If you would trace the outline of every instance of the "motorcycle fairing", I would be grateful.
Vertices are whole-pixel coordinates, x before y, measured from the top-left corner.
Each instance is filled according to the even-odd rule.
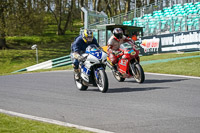
[[[87,57],[82,66],[81,67],[81,76],[83,80],[89,83],[92,83],[94,80],[91,78],[96,78],[94,77],[95,75],[98,80],[99,77],[95,74],[101,69],[105,69],[102,67],[103,68],[99,67],[98,69],[98,70],[97,70],[93,70],[93,66],[99,64],[104,63],[106,61],[107,55],[107,54],[100,50],[95,46],[91,45],[93,46],[88,46],[88,48],[86,50],[85,56],[87,56]],[[94,71],[94,73],[92,72]],[[96,73],[95,72],[96,71],[97,71]]]
[[[102,57],[102,52],[98,50],[94,51],[90,51],[90,55],[91,54],[99,59],[103,58]]]
[[[128,54],[135,55],[136,53],[133,49],[129,51]]]
[[[82,64],[81,71],[82,71],[81,74],[82,79],[83,79],[87,82],[89,82],[89,78],[91,71],[91,70],[83,65]]]
[[[123,59],[119,60],[118,65],[118,70],[122,75],[127,74],[125,73],[129,71],[129,64],[128,66],[129,62],[127,59],[121,58]]]
[[[83,73],[84,73],[89,76],[91,71],[91,70],[86,67],[83,65],[82,64],[82,69]]]

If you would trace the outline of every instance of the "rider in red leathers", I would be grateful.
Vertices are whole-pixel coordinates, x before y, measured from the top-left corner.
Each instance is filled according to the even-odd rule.
[[[107,44],[108,46],[107,52],[110,60],[113,66],[118,62],[117,56],[120,52],[119,50],[120,46],[122,43],[129,42],[134,48],[134,41],[130,38],[126,37],[123,33],[123,30],[120,28],[115,28],[113,31],[113,37],[112,35],[110,39],[109,39]],[[115,67],[114,69],[116,69]]]

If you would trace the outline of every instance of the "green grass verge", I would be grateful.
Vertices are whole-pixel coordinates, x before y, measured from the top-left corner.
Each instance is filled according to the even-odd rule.
[[[200,58],[192,58],[190,59],[182,59],[174,61],[171,61],[163,63],[157,63],[153,64],[145,65],[142,66],[145,72],[161,73],[170,74],[184,75],[191,76],[196,76],[200,77]]]
[[[11,72],[34,65],[36,64],[36,59],[35,50],[0,50],[0,70],[0,75],[4,75],[11,74]],[[70,53],[71,52],[66,49],[44,49],[38,51],[39,59],[39,63],[52,59],[63,56],[70,54]]]
[[[92,133],[84,130],[78,130],[80,129],[66,127],[52,124],[42,122],[31,120],[26,119],[18,117],[11,116],[4,114],[0,113],[0,133]]]
[[[40,36],[21,36],[7,37],[6,40],[8,45],[11,49],[15,49],[22,50],[31,49],[31,47],[33,44],[37,44],[39,49],[43,49],[44,48],[48,49],[48,48],[65,49],[69,49],[71,45],[71,42],[73,42],[75,37],[79,34],[77,33],[72,33],[65,35],[61,35],[59,36],[55,34],[51,34]]]
[[[196,76],[200,77],[200,59],[199,57],[197,58],[183,59],[172,61],[161,63],[157,63],[145,65],[142,66],[145,72],[161,73],[170,74],[185,75],[192,76]],[[155,60],[166,59],[180,57],[191,56],[200,55],[200,52],[191,52],[189,53],[178,53],[180,54],[174,53],[162,54],[147,56],[143,56],[141,57],[141,61]]]
[[[33,44],[37,44],[39,48],[39,49],[48,48],[65,49],[70,49],[71,44],[74,40],[75,37],[79,35],[79,31],[82,26],[83,28],[83,22],[82,24],[81,20],[74,20],[74,22],[73,26],[68,29],[65,33],[65,35],[57,35],[57,25],[53,24],[52,25],[48,25],[47,27],[42,34],[43,35],[23,36],[7,36],[6,39],[7,44],[10,49],[18,49],[23,50],[30,49]],[[70,29],[72,30],[69,30]]]
[[[48,25],[46,30],[45,31],[42,35],[26,36],[10,36],[6,37],[6,41],[8,46],[10,49],[6,50],[0,50],[0,75],[6,75],[11,74],[11,72],[31,66],[36,64],[36,59],[35,50],[31,50],[31,46],[34,44],[38,44],[39,63],[52,59],[56,58],[70,54],[71,44],[74,40],[74,39],[79,33],[80,28],[81,26],[82,28],[83,24],[80,20],[74,20],[74,22],[73,27],[69,28],[72,30],[67,30],[64,35],[56,35],[57,29],[57,25],[53,24],[52,25]],[[67,69],[64,67],[60,68],[58,69]],[[58,70],[56,69],[51,69],[54,70]]]
[[[186,53],[180,52],[182,53],[171,53],[157,54],[152,55],[148,56],[141,56],[141,61],[155,60],[164,59],[173,58],[180,57],[191,56],[200,55],[200,52],[184,52]]]

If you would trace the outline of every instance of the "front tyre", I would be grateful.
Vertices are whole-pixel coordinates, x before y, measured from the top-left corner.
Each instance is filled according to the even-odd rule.
[[[135,77],[133,78],[137,81],[135,82],[142,83],[143,83],[145,79],[145,77],[143,69],[141,65],[139,64],[131,64],[131,67],[132,73],[136,73],[132,75]]]
[[[79,79],[78,82],[75,78],[75,74],[74,76],[74,80],[76,85],[79,90],[83,91],[87,90],[88,86],[85,86]]]
[[[105,72],[105,70],[100,70],[97,72],[96,83],[100,91],[103,93],[107,92],[108,88],[108,80],[107,76]]]

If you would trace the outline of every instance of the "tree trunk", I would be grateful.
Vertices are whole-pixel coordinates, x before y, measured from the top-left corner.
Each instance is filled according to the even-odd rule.
[[[112,14],[112,11],[110,6],[108,0],[104,0],[106,4],[106,11],[108,15],[108,11],[109,13],[111,18]]]
[[[81,12],[81,19],[83,23],[84,21],[84,14],[82,10]],[[83,6],[84,8],[84,0],[81,0],[80,4],[82,8]]]
[[[85,7],[88,8],[88,0],[85,0]]]
[[[6,45],[5,33],[4,35],[0,33],[0,49],[4,49],[9,47]]]
[[[63,34],[61,26],[62,24],[62,17],[61,13],[62,15],[61,6],[61,1],[63,0],[56,0],[56,13],[58,16],[57,30],[57,34],[60,35],[62,35]]]
[[[130,10],[130,0],[126,0],[125,13],[128,13]]]
[[[110,6],[112,14],[113,15],[115,15],[115,10],[114,12],[115,8],[115,5],[114,0],[110,0]]]
[[[51,7],[47,6],[47,11],[48,13],[51,12],[50,9],[50,8]],[[51,3],[50,0],[47,0],[47,5],[51,5],[49,4]]]
[[[70,9],[68,12],[68,15],[66,21],[65,26],[63,30],[63,34],[65,34],[65,30],[66,31],[68,26],[70,22],[70,21],[74,21],[70,19],[72,18],[71,17],[73,13],[74,2],[75,1],[71,0],[71,4]]]
[[[117,5],[117,3],[118,5],[117,0],[115,0],[114,3],[114,12],[116,16],[118,14]]]
[[[93,4],[92,2],[93,6],[93,10],[96,11],[96,1],[98,0],[92,0]]]
[[[101,12],[101,7],[102,9],[101,4],[101,0],[98,0],[97,9],[97,11]]]
[[[120,0],[118,0],[118,2],[119,14],[121,14],[122,13],[121,8]]]
[[[0,3],[1,4],[0,7],[0,49],[4,49],[9,47],[6,45],[6,38],[5,40],[6,35],[5,32],[6,26],[4,13],[5,7],[7,5],[3,5],[6,3]]]
[[[141,0],[136,0],[137,4],[136,2],[137,8],[140,8],[142,5]]]
[[[29,13],[32,9],[32,3],[33,5],[32,0],[28,0],[27,5],[27,6]]]

